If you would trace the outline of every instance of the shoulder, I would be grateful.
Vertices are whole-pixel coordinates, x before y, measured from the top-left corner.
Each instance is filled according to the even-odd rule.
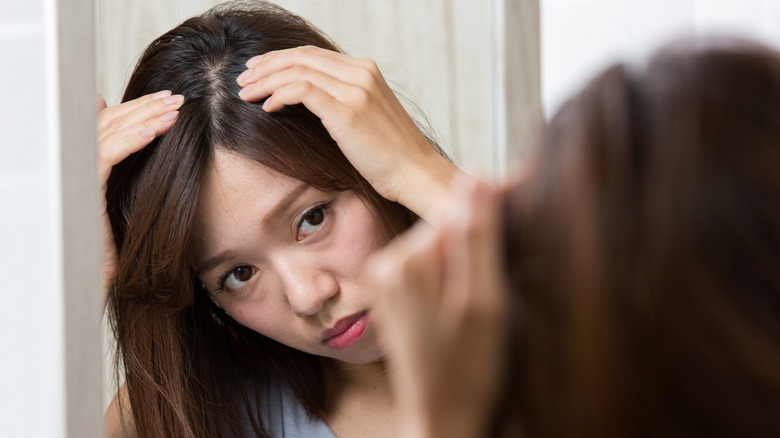
[[[301,438],[337,438],[322,420],[309,418],[305,410],[290,389],[276,380],[267,376],[263,377],[247,383],[256,393],[256,397],[249,397],[250,405],[249,411],[261,416],[265,428],[270,437]],[[122,386],[105,413],[106,437],[113,438],[136,438],[133,416],[126,385]]]
[[[266,384],[257,385],[258,395],[257,399],[260,404],[255,411],[262,416],[263,423],[270,436],[275,437],[298,438],[335,438],[335,436],[322,420],[310,418],[303,407],[289,388],[272,378],[268,378]]]
[[[136,438],[135,428],[133,417],[126,385],[122,384],[119,391],[110,404],[105,414],[105,427],[106,437],[111,438]]]

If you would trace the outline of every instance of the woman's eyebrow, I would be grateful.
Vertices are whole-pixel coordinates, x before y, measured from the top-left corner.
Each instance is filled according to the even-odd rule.
[[[196,275],[199,276],[205,272],[211,271],[220,265],[231,259],[235,257],[232,251],[228,250],[220,253],[215,256],[204,261],[200,267],[196,269]]]
[[[290,207],[310,186],[309,184],[302,182],[287,194],[273,207],[271,211],[264,216],[261,222],[262,227],[269,227],[276,223],[279,219]],[[204,261],[199,268],[196,269],[196,274],[201,275],[202,273],[210,271],[229,260],[233,259],[235,256],[232,251],[226,250]]]
[[[261,222],[261,226],[269,228],[279,220],[279,219],[302,194],[310,187],[308,183],[303,182],[293,189],[278,202],[272,209],[272,210],[265,215]]]

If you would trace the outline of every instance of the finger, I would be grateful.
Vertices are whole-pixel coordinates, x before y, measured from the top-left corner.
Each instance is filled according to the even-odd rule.
[[[293,84],[297,82],[309,82],[313,85],[321,89],[326,93],[336,98],[346,95],[353,86],[337,79],[318,70],[313,69],[306,66],[298,65],[272,74],[260,80],[245,87],[240,91],[239,96],[243,99],[249,101],[257,101],[267,97],[279,88]]]
[[[423,223],[416,225],[375,254],[368,260],[367,269],[370,277],[378,290],[380,303],[377,307],[395,315],[393,319],[406,318],[414,318],[417,313],[434,309],[439,295],[441,276],[441,247],[436,230]]]
[[[303,66],[320,71],[344,82],[352,82],[356,72],[374,70],[378,73],[378,69],[373,61],[351,57],[347,55],[312,46],[303,46],[290,49],[270,52],[251,59],[247,63],[248,69],[237,78],[239,85],[245,86],[271,74],[291,68],[298,65]]]
[[[502,275],[500,262],[497,203],[494,191],[481,182],[472,179],[460,188],[461,196],[454,206],[451,215],[455,219],[444,226],[449,232],[445,250],[446,257],[444,271],[442,306],[455,317],[452,322],[457,324],[458,315],[464,316],[467,312],[480,318],[487,317],[500,311],[499,304],[504,292],[500,280]]]
[[[100,113],[98,117],[98,140],[101,141],[103,137],[117,131],[121,131],[129,127],[152,120],[179,109],[184,101],[183,95],[170,95],[166,96],[163,94],[156,98],[147,99],[140,105],[135,104],[127,106],[123,104],[114,107],[110,107]]]
[[[141,106],[153,100],[167,97],[172,95],[171,90],[162,90],[155,93],[145,95],[140,97],[120,104],[112,107],[116,116],[121,116],[132,111]]]
[[[98,161],[103,182],[107,180],[110,169],[133,153],[138,151],[150,143],[154,138],[167,132],[175,121],[178,115],[178,111],[172,111],[161,116],[132,125],[106,135],[98,144]]]
[[[99,113],[103,110],[107,108],[107,105],[105,100],[102,95],[98,94],[96,94],[95,102],[96,108],[96,112]]]
[[[121,103],[121,104],[105,108],[98,113],[98,130],[101,131],[112,125],[114,121],[119,120],[141,107],[153,101],[166,98],[172,94],[169,90],[164,90],[159,92],[142,96],[133,100]]]
[[[313,113],[325,122],[324,114],[334,115],[346,112],[346,107],[332,96],[310,82],[306,81],[300,81],[278,88],[272,95],[267,98],[262,107],[266,112],[272,112],[277,111],[286,106],[298,104],[303,104]],[[338,117],[346,117],[344,114]]]

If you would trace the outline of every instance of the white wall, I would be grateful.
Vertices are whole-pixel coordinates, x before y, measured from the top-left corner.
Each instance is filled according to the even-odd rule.
[[[542,97],[546,114],[551,114],[568,96],[608,63],[619,59],[643,57],[660,45],[675,37],[727,33],[752,37],[780,47],[780,1],[774,0],[541,0],[542,44]]]
[[[13,60],[14,68],[0,70],[0,94],[4,97],[0,109],[0,234],[0,276],[3,280],[3,292],[0,296],[0,435],[11,437],[36,436],[58,436],[65,420],[61,405],[64,395],[62,370],[48,365],[63,360],[63,345],[58,335],[62,322],[62,298],[59,292],[58,245],[59,235],[54,218],[57,212],[56,175],[51,171],[58,165],[57,156],[49,141],[53,126],[46,112],[46,97],[52,90],[47,82],[46,71],[47,48],[43,1],[33,2],[4,2],[0,8],[0,52],[6,60]],[[35,408],[49,421],[38,421],[29,414]]]
[[[97,232],[97,193],[95,168],[92,30],[91,3],[74,0],[7,1],[0,4],[0,52],[4,58],[0,73],[0,197],[0,278],[4,279],[0,299],[0,436],[6,438],[25,437],[97,437],[102,433],[100,405],[99,322],[100,313]]]

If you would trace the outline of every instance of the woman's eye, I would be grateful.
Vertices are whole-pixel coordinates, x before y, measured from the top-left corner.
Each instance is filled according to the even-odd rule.
[[[297,240],[302,240],[312,233],[318,230],[325,220],[327,205],[321,205],[316,207],[315,207],[308,211],[302,216],[297,228]]]
[[[253,267],[246,265],[242,265],[234,268],[227,272],[222,283],[222,287],[235,291],[242,289],[254,275],[255,271]]]

